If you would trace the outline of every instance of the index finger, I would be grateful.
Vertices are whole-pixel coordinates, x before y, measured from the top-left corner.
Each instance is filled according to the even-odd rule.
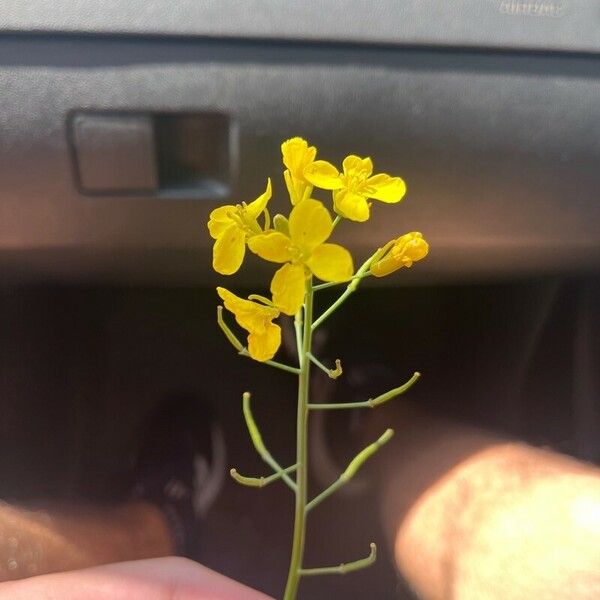
[[[186,559],[170,557],[166,558],[118,563],[76,571],[39,576],[23,580],[0,584],[0,600],[105,600],[273,600],[265,595],[194,562]]]

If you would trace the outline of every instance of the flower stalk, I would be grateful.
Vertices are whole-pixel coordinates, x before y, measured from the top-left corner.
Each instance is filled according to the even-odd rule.
[[[243,413],[250,437],[255,449],[261,458],[278,474],[280,474],[282,480],[295,492],[297,491],[297,484],[288,475],[267,449],[263,441],[262,436],[254,419],[250,405],[250,399],[251,395],[248,391],[243,394]],[[298,468],[297,463],[294,467]]]
[[[350,563],[342,563],[338,566],[303,569],[301,569],[301,576],[308,576],[338,574],[342,575],[371,566],[376,561],[377,553],[377,548],[375,543],[371,543],[369,556],[365,558],[354,561]]]
[[[312,324],[313,300],[312,279],[308,278],[306,282],[304,309],[304,321],[302,347],[302,354],[300,358],[300,369],[298,389],[296,446],[297,455],[296,490],[293,539],[289,571],[283,600],[296,600],[304,553],[306,533],[308,466],[308,406],[311,362],[308,357],[312,347]]]
[[[420,377],[420,372],[415,372],[411,378],[404,384],[376,397],[363,402],[337,403],[330,403],[322,404],[312,403],[308,405],[309,410],[336,410],[347,409],[374,408],[383,404],[407,391],[417,382]]]
[[[376,257],[378,253],[377,252],[363,263],[344,291],[340,296],[320,317],[316,319],[312,326],[313,331],[317,329],[327,319],[346,301],[351,294],[355,292],[362,279],[365,277],[369,269],[371,263]]]
[[[237,482],[248,487],[253,487],[262,488],[277,480],[282,478],[284,474],[288,474],[294,472],[298,465],[293,465],[281,471],[278,471],[271,475],[266,477],[249,477],[239,474],[235,468],[230,469],[230,476]]]
[[[392,429],[387,429],[377,441],[371,444],[357,454],[337,480],[307,504],[306,511],[308,512],[314,508],[353,478],[363,464],[367,460],[382,446],[388,442],[393,437],[394,433]]]
[[[342,575],[370,566],[376,559],[376,545],[371,543],[368,557],[335,566],[307,568],[303,565],[306,541],[306,527],[309,513],[353,478],[361,467],[394,435],[390,428],[355,456],[336,480],[312,499],[308,499],[308,432],[310,411],[375,408],[406,392],[420,377],[418,371],[405,383],[376,397],[360,402],[318,404],[310,402],[311,369],[313,365],[333,380],[343,375],[341,360],[336,358],[334,368],[329,368],[312,352],[313,333],[354,293],[364,278],[386,276],[425,257],[429,246],[420,232],[411,232],[390,241],[377,250],[355,272],[353,258],[349,250],[328,240],[342,219],[361,223],[369,219],[372,199],[391,205],[403,199],[407,187],[401,179],[382,173],[373,175],[372,159],[350,155],[343,161],[342,170],[323,160],[316,160],[317,150],[301,138],[293,138],[282,145],[285,183],[292,206],[289,216],[278,214],[271,217],[267,207],[272,194],[271,179],[267,180],[265,192],[252,202],[220,207],[211,212],[208,228],[213,240],[213,268],[222,275],[231,275],[241,267],[247,249],[264,260],[280,265],[270,282],[270,297],[253,293],[244,300],[221,286],[216,289],[224,305],[217,308],[217,322],[225,337],[239,354],[298,377],[296,424],[296,462],[284,469],[267,448],[251,410],[251,393],[245,392],[242,397],[242,410],[250,438],[257,453],[273,472],[266,476],[255,477],[243,475],[231,468],[230,475],[238,484],[259,489],[280,480],[292,490],[295,500],[293,539],[287,580],[282,600],[296,600],[301,577],[333,574]],[[272,360],[281,345],[281,327],[275,322],[282,314],[293,316],[296,341],[297,367]],[[344,283],[347,287],[334,302],[315,319],[313,313],[314,292]],[[238,325],[248,333],[246,345],[242,343],[223,318],[223,307],[233,314]],[[313,198],[313,192],[320,188],[332,194],[335,219],[322,202]],[[314,277],[324,282],[314,284]]]

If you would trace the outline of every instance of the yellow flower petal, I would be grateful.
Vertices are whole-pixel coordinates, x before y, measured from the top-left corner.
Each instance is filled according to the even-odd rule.
[[[282,143],[281,148],[283,158],[283,162],[285,166],[296,179],[302,179],[305,166],[309,164],[315,159],[317,151],[313,145],[309,147],[307,141],[299,137],[294,137]]]
[[[302,305],[304,300],[306,276],[303,265],[287,263],[280,268],[275,274],[272,280],[270,288],[272,296],[273,302],[280,311],[291,316],[296,314]]]
[[[398,177],[391,177],[386,174],[378,174],[368,179],[364,184],[369,187],[368,197],[388,203],[395,203],[400,201],[406,193],[406,186],[403,180]]]
[[[232,224],[232,219],[228,216],[235,211],[236,207],[232,205],[225,205],[215,209],[210,213],[208,225],[209,233],[213,239],[217,239],[222,234],[224,230]]]
[[[328,162],[323,160],[320,160],[308,165],[304,170],[304,177],[313,185],[323,189],[332,190],[341,188],[343,185],[339,172],[335,166]]]
[[[270,322],[280,314],[278,309],[240,298],[225,288],[218,286],[217,291],[224,303],[225,308],[233,313],[239,325],[248,331],[248,351],[251,357],[259,361],[265,361],[272,358],[281,344],[281,332],[280,327]]]
[[[343,162],[343,170],[345,175],[356,177],[360,179],[367,179],[372,174],[373,168],[371,157],[362,158],[355,155],[348,155]]]
[[[253,302],[240,298],[236,295],[225,288],[221,287],[216,288],[218,294],[223,301],[226,309],[234,314],[238,323],[246,330],[252,326],[255,312]]]
[[[349,251],[340,245],[328,243],[321,245],[314,250],[310,258],[306,263],[316,277],[327,282],[341,282],[349,280],[354,274],[353,260]]]
[[[281,330],[279,326],[273,323],[269,323],[262,333],[251,332],[248,337],[248,352],[253,359],[263,362],[271,359],[276,353],[281,344]]]
[[[331,233],[333,228],[333,222],[328,210],[324,206],[321,202],[311,199],[306,199],[295,206],[291,211],[289,221],[290,236],[293,243],[304,252],[308,254],[315,248],[327,240]]]
[[[336,212],[341,216],[350,220],[358,222],[363,222],[369,220],[370,212],[369,204],[363,195],[351,192],[345,189],[334,192],[334,207]]]
[[[223,287],[217,287],[217,291],[224,303],[225,308],[233,313],[238,324],[247,331],[259,334],[263,334],[268,327],[273,319],[279,316],[280,312],[277,308],[271,307],[249,300],[244,299],[239,297]]]
[[[234,222],[224,230],[216,241],[213,248],[213,266],[214,270],[223,275],[231,275],[238,271],[243,261],[245,253],[245,243],[246,237],[244,231],[238,227]]]
[[[235,318],[239,325],[248,331],[257,329],[261,332],[264,331],[264,323],[260,312],[260,306],[258,303],[248,300],[239,297],[225,288],[221,287],[217,287],[217,292],[223,301],[225,308],[229,311],[234,314]]]
[[[402,264],[395,260],[391,256],[387,256],[382,259],[376,263],[372,264],[370,270],[371,274],[376,277],[383,277],[388,275],[394,272],[403,266]]]
[[[412,266],[413,262],[419,261],[427,256],[429,249],[429,245],[419,232],[412,232],[400,237],[396,242],[390,252],[396,260],[401,261],[404,266],[408,267]]]
[[[272,190],[271,181],[268,177],[266,188],[264,193],[260,195],[257,199],[248,204],[245,210],[247,216],[253,219],[257,219],[266,207],[268,202],[272,195]]]
[[[403,267],[411,267],[413,263],[424,258],[428,255],[429,245],[419,232],[411,232],[396,239],[387,253],[378,261],[372,264],[370,268],[371,273],[377,277],[382,277],[390,274]]]
[[[251,251],[265,260],[278,263],[282,263],[291,261],[293,257],[290,251],[291,241],[287,236],[280,232],[274,231],[256,235],[248,238],[248,245]]]

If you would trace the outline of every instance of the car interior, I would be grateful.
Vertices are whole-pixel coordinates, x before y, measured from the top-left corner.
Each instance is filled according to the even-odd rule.
[[[510,435],[598,464],[600,458],[600,8],[595,1],[454,0],[303,1],[85,0],[14,0],[0,7],[0,298],[1,498],[16,501],[110,502],[124,493],[124,482],[147,417],[164,397],[190,394],[217,419],[211,438],[218,466],[203,498],[202,563],[269,594],[278,594],[287,568],[293,504],[285,489],[247,490],[228,479],[228,468],[260,473],[261,465],[247,437],[241,411],[241,392],[252,389],[256,416],[274,454],[294,456],[295,390],[289,377],[237,356],[216,325],[216,287],[224,280],[212,272],[208,214],[219,205],[253,200],[263,191],[267,175],[273,180],[273,212],[287,208],[279,145],[288,138],[301,135],[337,164],[349,153],[372,157],[379,171],[400,175],[407,182],[408,194],[398,207],[376,206],[368,229],[343,222],[336,233],[357,258],[406,231],[422,231],[431,246],[427,260],[384,279],[365,283],[323,329],[316,342],[323,357],[344,359],[345,376],[335,383],[315,374],[314,391],[325,398],[361,400],[384,381],[404,381],[417,369],[423,377],[408,395],[430,412]],[[352,598],[413,598],[395,570],[366,473],[314,515],[306,557],[316,564],[361,554],[372,535],[379,541],[380,557],[373,569],[333,580],[329,589],[307,580],[306,598]],[[361,414],[319,415],[309,441],[315,488],[328,482],[356,449]],[[251,256],[231,285],[239,294],[266,290],[271,272]],[[324,304],[336,296],[328,290],[318,300]]]

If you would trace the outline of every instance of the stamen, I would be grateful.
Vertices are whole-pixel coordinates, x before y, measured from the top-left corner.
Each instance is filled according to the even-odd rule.
[[[248,300],[256,301],[263,304],[268,307],[274,307],[274,305],[272,301],[265,297],[257,294],[252,294],[248,296]]]

